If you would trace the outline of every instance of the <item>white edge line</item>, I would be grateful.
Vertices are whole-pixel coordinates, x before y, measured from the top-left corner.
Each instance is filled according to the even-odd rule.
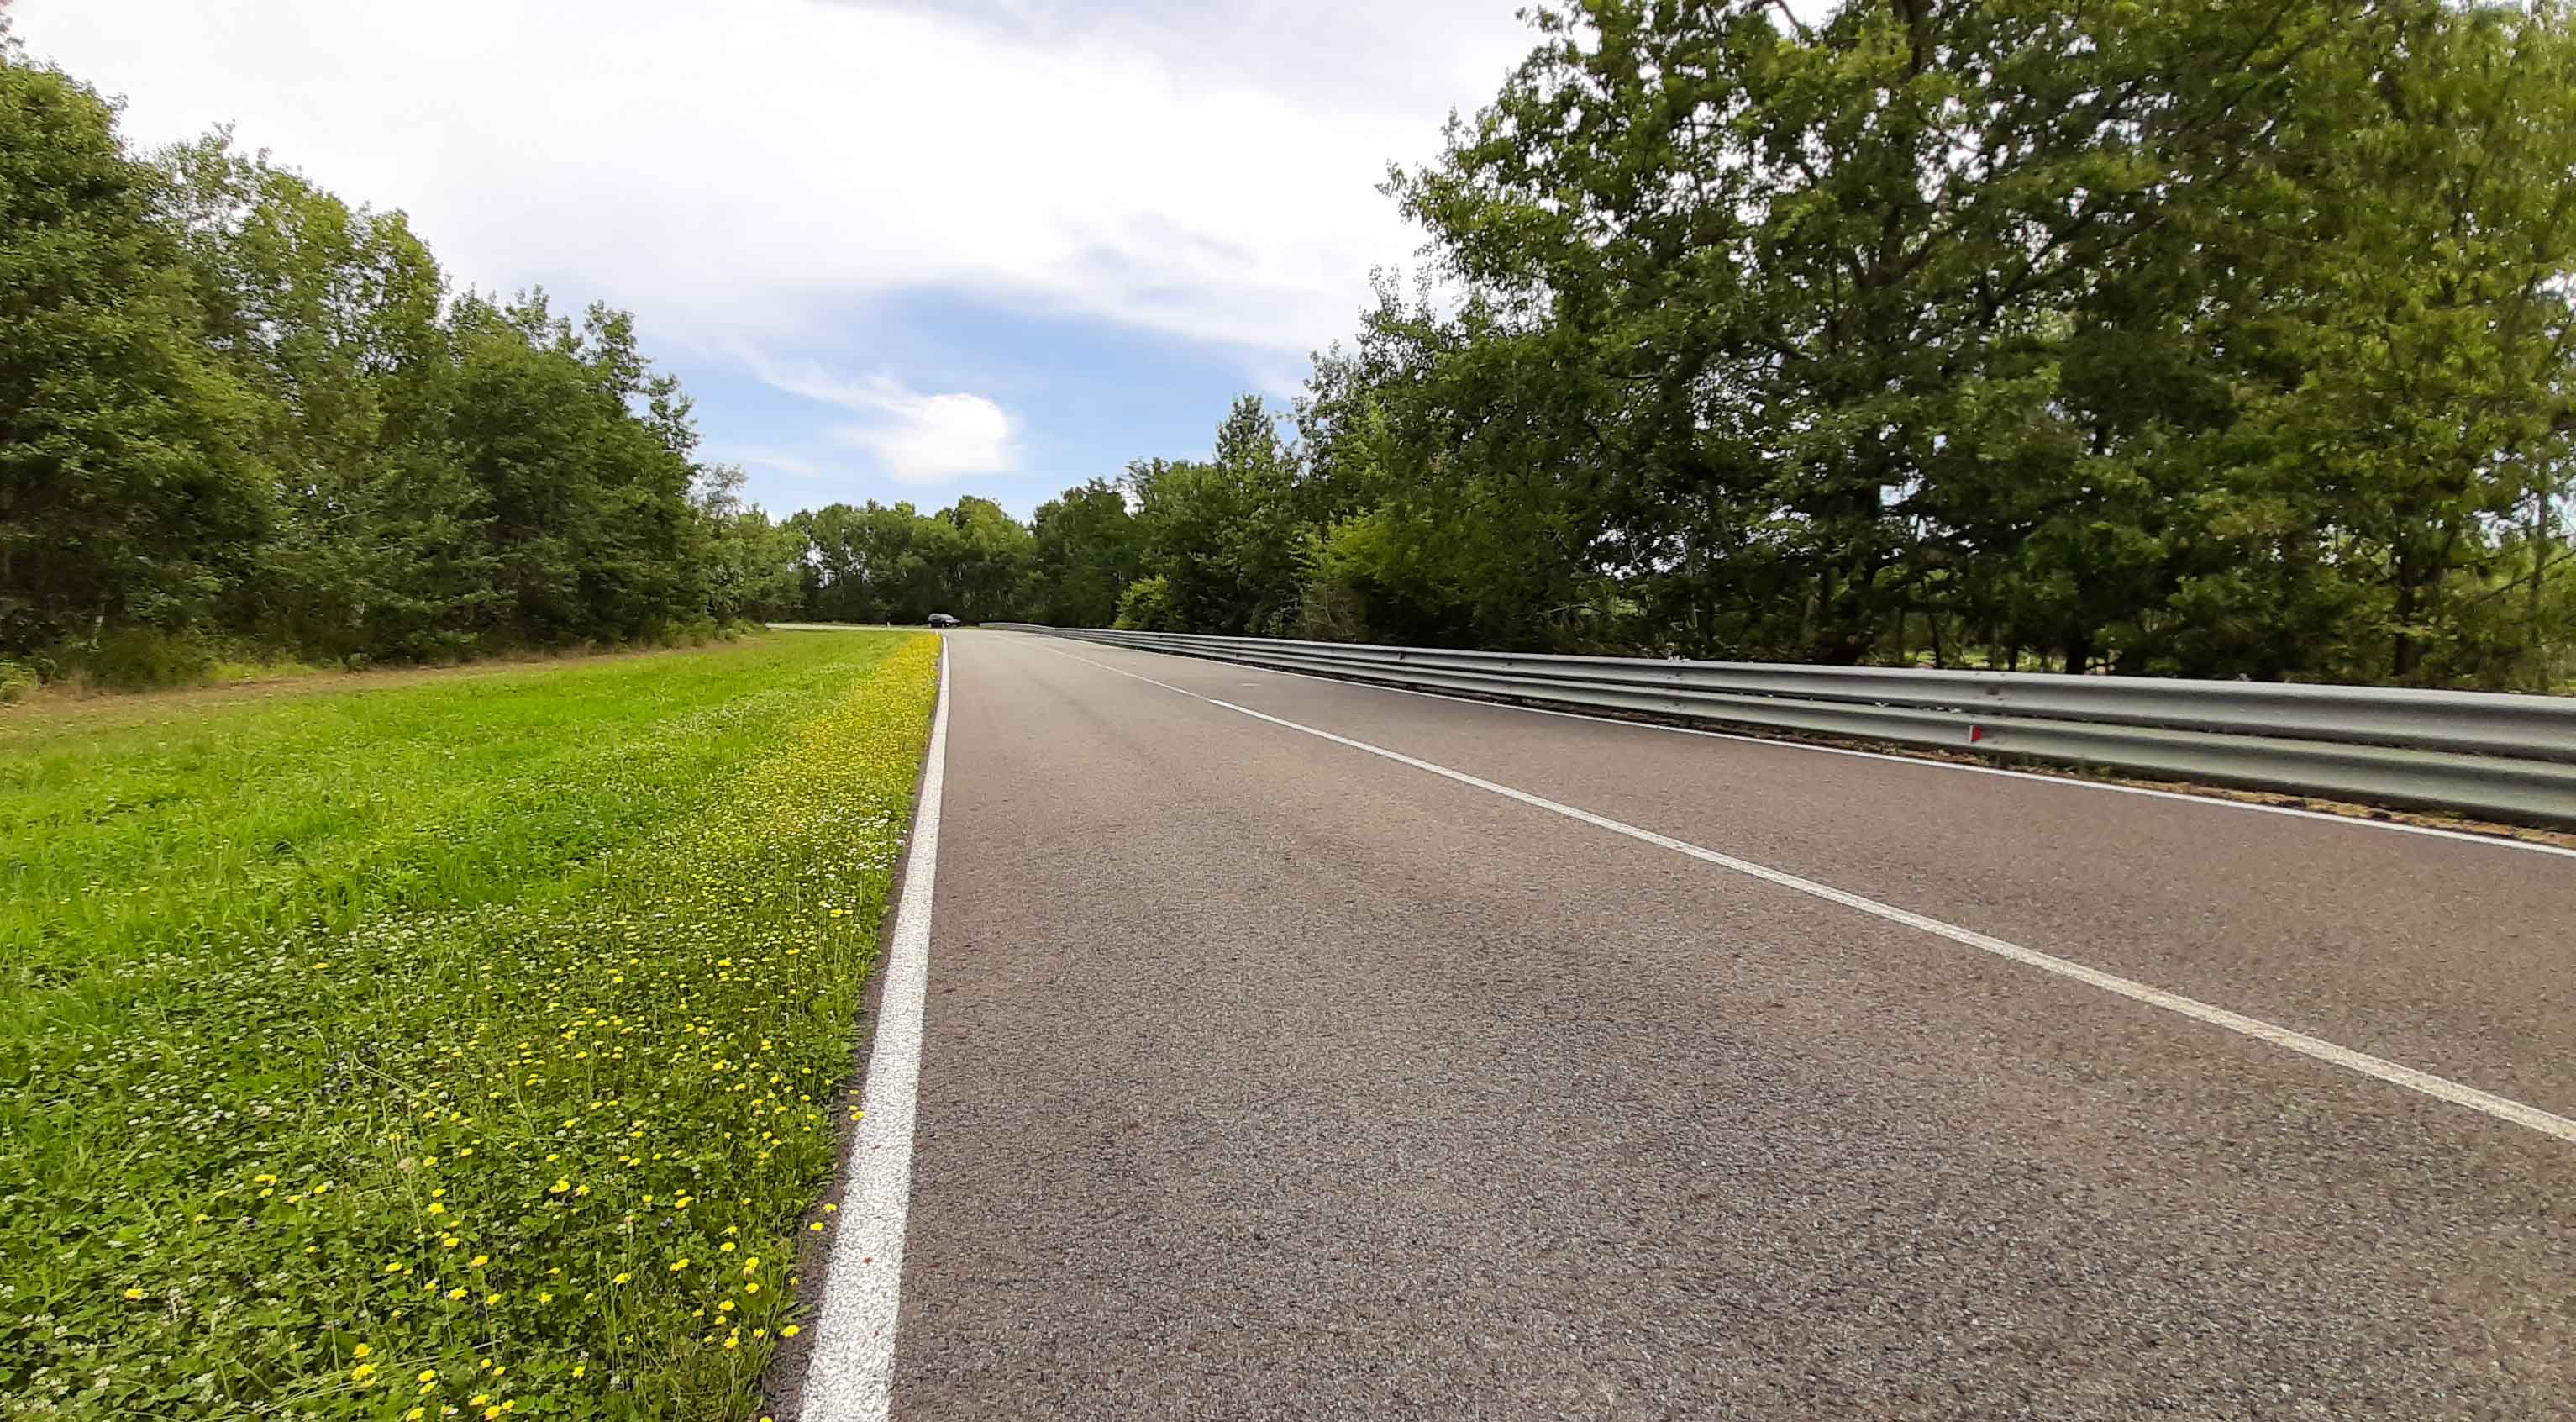
[[[2576,1121],[2404,1065],[1814,881],[1661,834],[1398,752],[1190,691],[1061,650],[1056,654],[1157,686],[1195,700],[1398,763],[1807,895],[1908,927],[2236,1033],[2576,1144]]]
[[[1072,638],[1084,644],[1190,661],[1254,668],[1264,673],[1498,710],[1558,717],[1638,730],[1697,736],[1756,745],[1875,760],[1910,766],[1980,774],[2055,786],[2127,794],[2202,806],[2279,815],[2355,828],[2407,833],[2479,845],[2576,858],[2576,849],[2505,836],[2335,814],[2289,806],[2263,804],[2214,796],[1918,756],[1825,745],[1791,739],[1666,724],[1429,691],[1173,652],[1163,652]]]
[[[829,1252],[824,1294],[814,1322],[800,1411],[803,1422],[876,1422],[889,1416],[908,1205],[950,699],[948,646],[942,638],[937,697],[894,925],[886,954],[860,1120],[850,1143],[846,1183]]]

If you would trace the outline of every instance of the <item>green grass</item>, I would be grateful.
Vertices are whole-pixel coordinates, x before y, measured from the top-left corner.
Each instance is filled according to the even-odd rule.
[[[0,1416],[96,1418],[726,1418],[750,1415],[759,1369],[796,1314],[788,1261],[831,1164],[860,997],[935,695],[936,641],[900,633],[777,634],[714,650],[215,698],[206,694],[0,713],[0,1355]]]

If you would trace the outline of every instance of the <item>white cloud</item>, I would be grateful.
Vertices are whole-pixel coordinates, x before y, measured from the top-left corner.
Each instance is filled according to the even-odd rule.
[[[1131,0],[1126,7],[978,0],[960,11],[794,0],[551,0],[366,0],[19,0],[17,27],[31,49],[130,99],[128,131],[154,144],[237,119],[241,136],[352,199],[406,208],[460,283],[507,287],[540,281],[636,309],[658,342],[714,351],[748,339],[785,349],[817,342],[868,299],[911,290],[962,290],[1031,310],[1072,312],[1295,356],[1350,329],[1372,265],[1409,260],[1417,241],[1374,187],[1389,159],[1428,157],[1446,109],[1483,100],[1528,41],[1505,0],[1249,0],[1221,12],[1183,0]],[[958,431],[991,429],[990,402],[916,417]]]
[[[753,355],[745,360],[764,382],[784,392],[867,416],[864,421],[839,425],[833,432],[840,443],[872,452],[889,475],[906,483],[937,483],[969,475],[1010,473],[1019,469],[1018,420],[1000,405],[981,395],[963,392],[921,394],[885,374],[857,379],[837,375],[810,361],[783,365]]]
[[[892,476],[905,482],[932,483],[967,475],[1013,472],[1019,463],[1014,441],[1016,422],[999,406],[984,397],[967,393],[917,395],[889,384],[877,405],[888,418],[879,424],[847,427],[843,433],[851,442],[876,454]]]

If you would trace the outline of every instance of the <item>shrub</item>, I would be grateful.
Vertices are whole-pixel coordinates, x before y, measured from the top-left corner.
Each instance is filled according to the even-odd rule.
[[[66,659],[81,676],[98,685],[117,690],[143,690],[191,685],[203,681],[212,673],[216,660],[210,649],[191,637],[151,627],[125,627],[104,632],[89,646],[66,649]]]
[[[1139,579],[1129,585],[1120,596],[1114,626],[1121,630],[1148,631],[1170,631],[1170,586],[1167,577],[1157,575]]]
[[[14,661],[0,658],[0,705],[12,704],[23,699],[38,687],[40,680],[34,669]]]

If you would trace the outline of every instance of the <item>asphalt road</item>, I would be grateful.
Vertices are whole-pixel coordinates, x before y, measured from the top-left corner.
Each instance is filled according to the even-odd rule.
[[[951,636],[951,716],[892,1401],[897,1418],[2532,1418],[2576,1415],[2576,1143],[1424,769],[1211,703],[1211,699],[1374,746],[2455,1080],[2542,1111],[2576,1116],[2576,858],[2347,824],[1474,705],[1027,635]]]

